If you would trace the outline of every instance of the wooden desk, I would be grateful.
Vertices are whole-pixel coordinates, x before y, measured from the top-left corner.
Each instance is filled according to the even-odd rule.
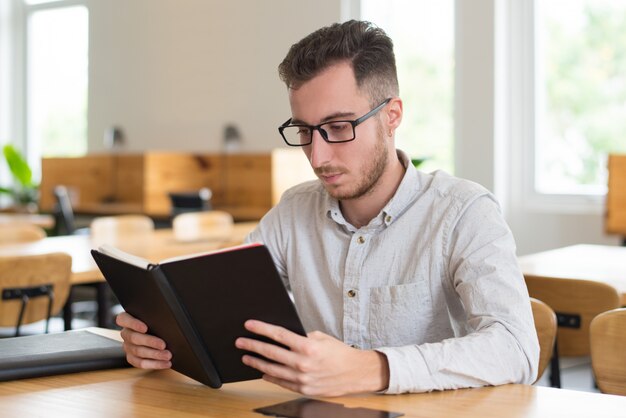
[[[614,286],[621,294],[621,303],[626,307],[626,247],[582,244],[556,249],[519,257],[519,263],[523,274],[547,277],[574,279],[581,279],[602,282]]]
[[[103,243],[96,242],[89,236],[70,236],[51,237],[38,241],[17,244],[0,245],[0,256],[41,254],[55,252],[69,253],[72,258],[72,274],[71,281],[73,285],[92,283],[97,283],[98,321],[98,326],[107,328],[108,308],[104,278],[94,261],[90,253],[91,249],[96,248]],[[123,250],[156,263],[164,259],[195,253],[204,252],[226,247],[241,244],[248,233],[256,227],[257,222],[235,223],[232,235],[228,240],[203,240],[188,242],[176,241],[172,229],[157,229],[148,236],[134,236],[124,237],[112,244]],[[66,329],[70,329],[71,319],[70,301],[64,310],[65,325]]]
[[[113,244],[121,249],[154,262],[167,258],[200,252],[209,251],[242,243],[246,235],[256,227],[257,222],[245,222],[243,223],[235,223],[232,236],[227,241],[204,240],[189,242],[182,242],[175,240],[172,229],[158,229],[148,236],[134,237],[126,237]],[[89,251],[102,243],[95,242],[90,236],[70,236],[51,237],[38,241],[0,246],[0,255],[21,255],[38,254],[54,252],[64,252],[70,254],[72,258],[72,284],[79,284],[99,282],[104,280]]]
[[[25,223],[36,225],[48,229],[54,227],[55,221],[53,215],[40,214],[12,213],[0,213],[0,227],[2,224]]]
[[[251,411],[256,408],[299,398],[299,394],[287,391],[261,380],[228,384],[217,390],[199,384],[173,371],[148,371],[136,369],[118,369],[114,370],[81,373],[0,383],[0,410],[3,416],[81,417],[125,418],[140,417],[263,417]],[[561,389],[523,385],[506,385],[504,386],[406,395],[368,395],[323,399],[350,407],[363,407],[404,413],[406,417],[440,417],[519,418],[550,417],[586,418],[623,417],[626,410],[626,397],[573,391]]]

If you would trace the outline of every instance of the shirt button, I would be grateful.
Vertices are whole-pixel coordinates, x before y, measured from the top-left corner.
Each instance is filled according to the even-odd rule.
[[[361,244],[365,243],[365,238],[363,236],[359,236],[357,239],[357,241],[360,245]]]
[[[354,344],[351,344],[350,347],[357,349],[359,349],[358,345]]]
[[[351,298],[356,296],[356,291],[351,289],[351,290],[348,291],[347,294]]]
[[[390,223],[392,221],[392,217],[389,215],[387,215],[386,220],[387,223]]]

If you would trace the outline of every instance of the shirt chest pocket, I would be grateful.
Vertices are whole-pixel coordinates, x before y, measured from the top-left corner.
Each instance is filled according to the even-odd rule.
[[[369,323],[370,343],[372,348],[416,344],[422,343],[426,337],[433,312],[430,291],[425,281],[393,286],[369,288],[370,303],[369,316]]]

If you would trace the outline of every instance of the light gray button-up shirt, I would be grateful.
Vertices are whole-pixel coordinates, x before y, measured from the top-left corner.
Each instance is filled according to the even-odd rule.
[[[279,204],[267,213],[247,240],[262,242],[268,247],[280,273],[293,295],[299,315],[307,331],[320,330],[361,349],[375,349],[385,354],[389,362],[390,380],[387,393],[416,392],[509,383],[531,383],[536,379],[539,348],[527,291],[516,260],[514,240],[493,196],[480,185],[439,172],[428,174],[417,171],[402,152],[397,152],[407,170],[394,196],[368,225],[357,229],[344,219],[338,201],[328,195],[319,181],[306,182],[285,192]]]

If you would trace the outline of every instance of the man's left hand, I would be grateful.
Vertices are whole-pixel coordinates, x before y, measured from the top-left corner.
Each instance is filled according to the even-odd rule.
[[[242,337],[236,340],[236,347],[261,355],[264,359],[245,354],[242,359],[243,363],[264,373],[263,379],[297,392],[311,396],[338,396],[351,393],[382,391],[388,387],[389,373],[386,356],[379,352],[368,350],[360,350],[349,346],[333,337],[318,331],[308,333],[308,337],[301,336],[282,327],[255,320],[248,320],[245,324],[246,329],[256,334],[267,337],[289,348],[286,349],[277,345]]]

